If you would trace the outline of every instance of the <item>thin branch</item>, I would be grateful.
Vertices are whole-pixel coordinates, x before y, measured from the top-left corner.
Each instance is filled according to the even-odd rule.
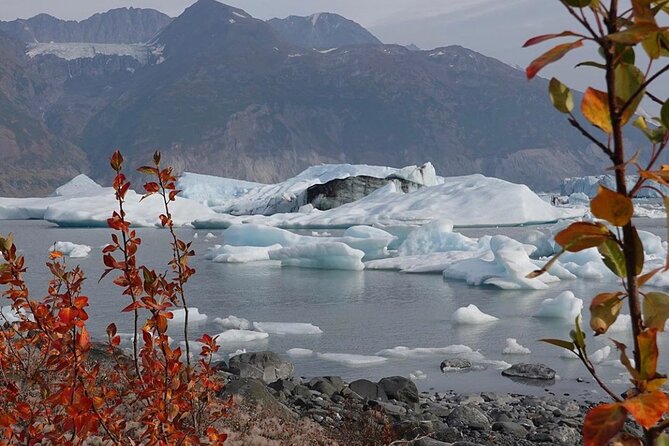
[[[619,111],[621,116],[632,104],[636,100],[638,96],[642,94],[647,87],[659,77],[669,70],[669,64],[658,71],[644,82],[640,86],[637,90],[622,106]]]
[[[573,8],[563,1],[561,2],[569,12],[583,27],[587,29],[592,36],[595,41],[600,42],[601,36],[597,34],[590,24],[584,16],[583,17],[579,16]]]
[[[664,102],[656,96],[647,91],[644,93],[653,101],[660,105],[664,105]]]
[[[596,138],[585,129],[577,120],[574,115],[570,113],[570,117],[567,121],[575,128],[584,136],[598,147],[613,161],[613,153],[610,148]]]
[[[650,170],[655,164],[659,158],[662,153],[666,148],[669,143],[669,138],[665,138],[665,140],[659,147],[655,152],[651,158],[645,170]],[[630,194],[631,197],[634,197],[643,186],[646,180],[646,179],[640,176],[633,188]]]

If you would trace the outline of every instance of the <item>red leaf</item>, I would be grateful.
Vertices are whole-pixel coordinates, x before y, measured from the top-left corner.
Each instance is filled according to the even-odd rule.
[[[623,405],[640,425],[648,429],[652,427],[662,418],[665,413],[669,411],[669,399],[665,393],[657,390],[653,392],[645,393],[624,401]]]
[[[584,441],[584,446],[605,446],[609,444],[610,440],[620,432],[624,424],[627,414],[626,410],[620,403],[613,403],[611,404],[603,404],[591,409],[585,417],[583,429]]]
[[[532,38],[527,41],[523,46],[524,48],[538,44],[543,42],[549,40],[562,37],[573,36],[580,36],[573,32],[569,31],[565,31],[557,34],[550,34],[540,35]]]
[[[530,79],[534,78],[544,67],[560,59],[569,52],[574,49],[583,45],[582,40],[578,40],[573,42],[558,45],[545,53],[536,59],[527,67],[526,72],[527,78]]]
[[[88,351],[90,348],[90,342],[91,340],[90,335],[86,328],[82,326],[81,332],[79,335],[78,340],[78,344],[82,351]]]

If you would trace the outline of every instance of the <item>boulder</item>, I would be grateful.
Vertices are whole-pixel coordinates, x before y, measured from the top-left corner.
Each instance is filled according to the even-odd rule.
[[[341,377],[335,376],[325,376],[323,377],[315,377],[308,383],[308,387],[313,390],[320,392],[322,394],[326,395],[330,398],[335,394],[340,392],[344,389],[345,385]]]
[[[464,405],[462,406],[456,406],[446,419],[449,426],[457,427],[460,426],[475,430],[486,430],[490,429],[490,422],[486,415],[479,409],[473,406]]]
[[[502,371],[502,375],[508,377],[535,380],[555,380],[556,371],[542,364],[536,364],[518,363],[520,364],[515,364],[506,370]]]
[[[407,378],[399,376],[394,376],[381,379],[378,384],[389,399],[393,399],[397,401],[409,404],[417,404],[419,401],[419,394],[416,386],[414,382]]]
[[[471,369],[472,365],[471,361],[465,359],[457,358],[450,358],[443,361],[440,365],[440,370],[443,372],[451,370],[462,370]]]
[[[275,353],[268,351],[263,352],[245,353],[233,357],[229,360],[228,371],[242,378],[252,378],[259,379],[268,384],[281,379],[288,379],[293,375],[294,367],[292,363],[283,360]]]
[[[279,416],[288,416],[293,418],[297,415],[278,401],[270,392],[263,381],[257,379],[247,378],[241,378],[228,383],[223,389],[219,395],[221,398],[225,399],[231,396],[236,398],[238,402],[246,407],[254,409],[260,406],[265,410]]]
[[[386,401],[388,400],[387,396],[383,388],[379,383],[375,383],[368,380],[362,379],[351,382],[348,388],[357,394],[362,397],[369,400]]]

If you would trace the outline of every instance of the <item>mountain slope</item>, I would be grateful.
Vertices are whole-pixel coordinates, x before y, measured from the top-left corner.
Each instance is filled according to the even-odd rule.
[[[81,42],[104,43],[143,43],[150,39],[171,21],[170,17],[158,11],[151,9],[127,8],[118,8],[102,13],[96,14],[80,22],[62,20],[46,14],[41,14],[29,19],[19,19],[9,22],[0,22],[0,30],[17,40],[28,43],[39,42]]]
[[[382,44],[379,40],[362,26],[355,22],[333,13],[318,13],[307,17],[291,16],[284,19],[273,18],[267,22],[287,41],[306,48],[313,48],[326,49],[358,44]]]
[[[402,46],[386,45],[353,46],[329,51],[309,50],[288,44],[271,26],[243,12],[211,0],[200,0],[161,32],[153,44],[162,49],[166,61],[139,71],[125,92],[87,124],[80,143],[93,159],[104,160],[112,148],[119,147],[140,163],[157,147],[180,169],[266,182],[284,179],[318,162],[352,162],[402,166],[432,160],[440,174],[453,175],[477,172],[525,183],[539,189],[556,188],[562,178],[599,170],[601,158],[554,111],[546,97],[546,81],[528,83],[523,73],[498,61],[460,47],[450,47],[429,51],[410,51]]]
[[[48,194],[56,187],[79,173],[88,169],[88,165],[85,154],[77,147],[70,142],[51,133],[39,117],[39,103],[42,97],[49,95],[50,85],[27,67],[21,44],[0,33],[0,157],[3,167],[0,171],[0,194],[9,195]]]

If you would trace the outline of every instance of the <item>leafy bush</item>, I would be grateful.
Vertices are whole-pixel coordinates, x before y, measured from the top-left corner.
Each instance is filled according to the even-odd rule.
[[[583,95],[580,110],[582,116],[594,129],[581,122],[574,112],[574,97],[570,89],[553,77],[549,85],[550,99],[557,110],[566,115],[570,124],[610,158],[616,181],[616,191],[601,187],[590,206],[592,213],[599,221],[574,223],[555,237],[563,251],[532,277],[547,271],[561,253],[597,248],[605,264],[622,281],[622,289],[600,294],[594,298],[590,307],[590,327],[596,336],[605,334],[618,317],[626,300],[629,308],[633,343],[633,358],[628,357],[626,345],[613,341],[620,353],[620,360],[630,374],[631,387],[621,396],[612,391],[599,376],[587,353],[586,338],[578,317],[570,340],[549,339],[544,341],[574,352],[614,402],[597,406],[587,414],[584,424],[584,439],[587,446],[607,445],[612,441],[617,445],[668,445],[669,436],[663,433],[669,426],[669,397],[662,389],[668,378],[658,371],[658,332],[664,331],[669,314],[669,295],[658,292],[644,292],[640,289],[655,275],[669,268],[669,258],[664,268],[649,270],[644,267],[644,248],[632,220],[634,209],[632,200],[643,187],[658,190],[651,182],[669,185],[669,166],[656,167],[669,142],[669,101],[663,101],[650,91],[657,79],[669,70],[669,64],[655,68],[669,57],[669,28],[658,24],[669,15],[669,1],[631,0],[631,6],[617,0],[560,0],[568,12],[581,27],[581,32],[569,31],[539,36],[529,40],[524,46],[530,46],[557,38],[569,38],[570,42],[557,45],[532,62],[526,71],[528,78],[533,78],[546,66],[585,44],[594,45],[603,61],[584,61],[577,66],[600,70],[607,89],[588,88]],[[643,164],[639,153],[630,157],[626,150],[623,130],[630,122],[647,136],[651,149]],[[644,99],[657,103],[662,109],[659,117],[651,119],[635,115]],[[629,415],[643,429],[642,439],[621,431]],[[624,177],[629,168],[637,169],[639,180],[629,189]],[[637,56],[643,51],[649,62],[641,62]],[[665,205],[669,211],[669,198],[664,197]]]

